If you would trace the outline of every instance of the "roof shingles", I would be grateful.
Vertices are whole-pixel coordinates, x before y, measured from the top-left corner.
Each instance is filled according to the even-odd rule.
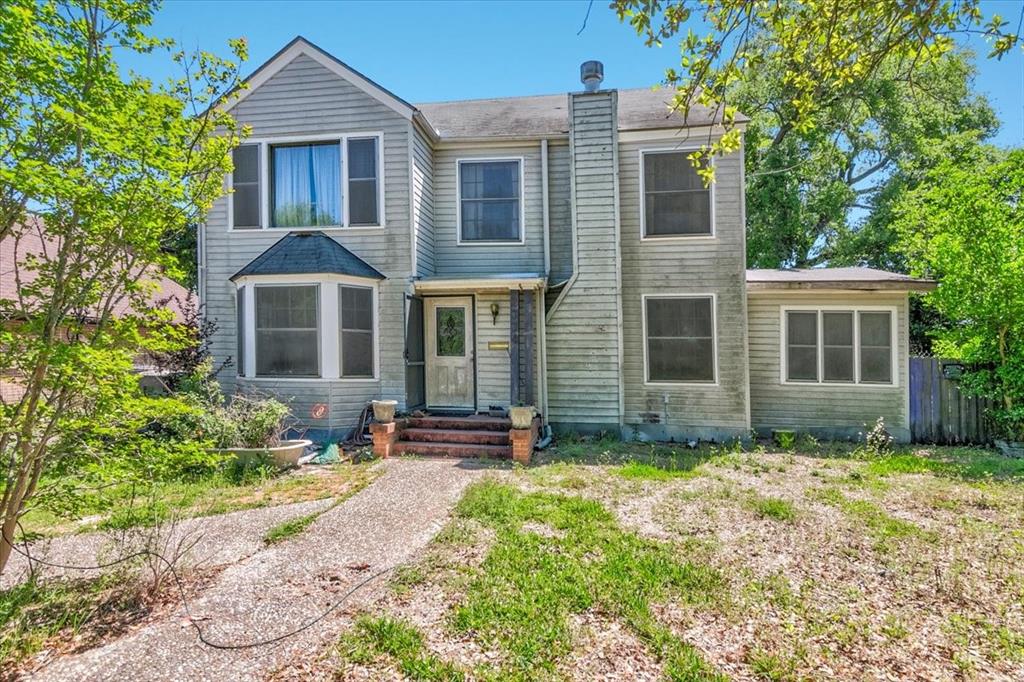
[[[292,274],[338,274],[371,279],[385,279],[384,275],[333,239],[319,231],[289,233],[232,276],[232,281],[245,276]]]

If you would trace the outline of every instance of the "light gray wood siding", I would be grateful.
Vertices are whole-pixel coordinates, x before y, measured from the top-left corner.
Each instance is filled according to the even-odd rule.
[[[569,278],[572,273],[572,243],[569,150],[568,144],[552,142],[548,146],[549,211],[551,270],[548,281],[555,285]]]
[[[622,142],[619,147],[625,403],[625,422],[629,425],[647,425],[655,435],[719,438],[745,434],[747,428],[747,382],[745,274],[742,169],[742,158],[739,152],[716,159],[716,183],[714,189],[714,238],[641,240],[640,152],[644,149],[671,149],[679,146],[679,138],[669,133],[664,141]],[[716,300],[717,385],[691,383],[681,384],[645,383],[643,313],[643,295],[676,293],[682,295],[713,294]]]
[[[577,278],[547,319],[547,334],[549,419],[552,423],[568,425],[572,428],[603,428],[620,425],[619,310],[617,196],[615,165],[617,160],[616,92],[570,95],[572,192],[576,223],[579,270]]]
[[[906,294],[873,292],[819,294],[797,293],[758,293],[749,296],[749,315],[751,406],[753,426],[759,430],[778,428],[821,430],[825,435],[854,435],[880,416],[884,417],[891,430],[909,430],[907,410],[908,307]],[[781,380],[782,307],[800,305],[841,306],[894,306],[897,310],[897,353],[896,378],[899,386],[835,385],[784,385]]]
[[[330,402],[330,418],[327,425],[337,428],[350,426],[365,402],[378,397],[393,398],[404,404],[404,294],[411,271],[409,139],[412,130],[408,120],[306,56],[300,56],[235,106],[233,113],[237,120],[252,127],[252,139],[270,139],[283,136],[367,132],[383,132],[383,172],[386,228],[356,228],[328,230],[328,234],[388,277],[380,283],[379,308],[380,381],[361,382],[249,380],[243,382],[247,388],[260,387],[293,401],[297,418],[308,420],[308,407],[317,402]],[[228,278],[286,234],[286,230],[274,229],[228,232],[226,196],[215,203],[205,227],[205,303],[207,313],[219,326],[211,347],[216,363],[236,355],[235,285]],[[234,389],[237,368],[233,366],[220,374],[226,389]]]
[[[485,410],[492,405],[508,408],[511,403],[511,359],[509,350],[493,350],[488,347],[489,342],[510,342],[510,293],[505,292],[480,292],[475,295],[476,325],[476,388],[478,409]],[[534,403],[538,402],[540,381],[539,362],[539,336],[536,322],[534,327]],[[499,307],[498,317],[494,320],[490,308],[492,303],[497,303]],[[543,305],[542,297],[535,297],[535,305]]]
[[[473,275],[504,273],[539,273],[543,271],[543,228],[540,142],[512,146],[435,148],[434,165],[434,235],[435,271],[438,276]],[[525,236],[525,244],[458,244],[458,209],[457,164],[459,159],[517,158],[523,159],[523,200],[520,208]]]
[[[412,166],[413,182],[413,226],[415,234],[416,260],[416,275],[421,276],[429,276],[435,273],[434,239],[433,235],[434,213],[433,164],[433,153],[429,142],[418,128],[413,125],[413,162]]]

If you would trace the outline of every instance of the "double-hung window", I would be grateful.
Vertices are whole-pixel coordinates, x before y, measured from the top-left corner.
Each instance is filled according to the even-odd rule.
[[[460,243],[476,243],[499,242],[520,243],[523,238],[522,213],[522,159],[498,159],[494,160],[462,160],[458,162],[459,214]]]
[[[802,383],[893,384],[894,316],[891,310],[788,309],[783,312],[785,345],[783,351],[785,381]]]
[[[257,142],[240,145],[233,151],[234,171],[232,175],[231,226],[234,230],[269,228],[301,229],[379,226],[383,224],[383,199],[380,156],[380,134],[367,135],[363,134],[308,141]]]
[[[373,289],[368,287],[341,285],[339,294],[340,350],[340,371],[342,378],[369,378],[374,376],[373,299]]]
[[[712,236],[713,232],[712,190],[704,184],[690,160],[686,151],[645,151],[641,152],[642,215],[642,238],[662,238]]]
[[[319,349],[319,285],[255,285],[255,347],[257,376],[311,377],[320,376]]]
[[[716,379],[715,317],[714,298],[710,296],[683,296],[657,295],[644,298],[644,322],[646,353],[646,382],[651,383],[714,383]]]

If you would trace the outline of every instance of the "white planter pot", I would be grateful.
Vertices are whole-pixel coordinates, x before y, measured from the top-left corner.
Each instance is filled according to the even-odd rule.
[[[375,420],[380,423],[391,423],[394,419],[397,403],[395,400],[374,400],[372,403],[373,411]]]
[[[216,452],[233,456],[239,462],[245,465],[264,462],[270,462],[281,468],[297,466],[299,459],[303,454],[308,446],[313,442],[309,440],[304,439],[283,441],[279,446],[264,448],[233,448],[215,449]]]
[[[535,415],[535,410],[534,406],[514,406],[510,408],[510,415],[513,429],[527,429],[531,428],[533,419]]]

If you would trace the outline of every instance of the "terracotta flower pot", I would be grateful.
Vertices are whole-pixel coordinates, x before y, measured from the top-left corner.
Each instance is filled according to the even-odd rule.
[[[397,405],[397,401],[393,400],[374,400],[372,402],[374,417],[377,422],[382,423],[391,423],[394,419]]]
[[[510,408],[510,415],[513,429],[531,429],[532,421],[535,415],[535,410],[534,406],[514,406]]]

